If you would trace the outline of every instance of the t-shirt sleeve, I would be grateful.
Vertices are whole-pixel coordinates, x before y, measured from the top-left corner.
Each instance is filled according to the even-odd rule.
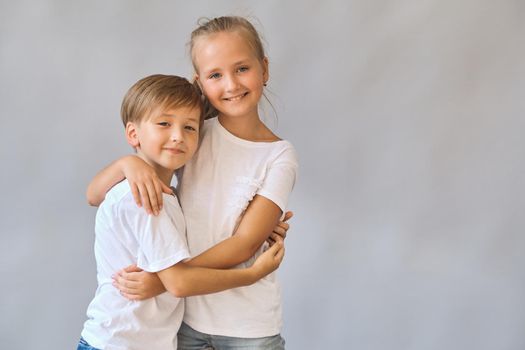
[[[257,192],[257,194],[265,197],[277,204],[282,211],[285,212],[289,196],[294,186],[297,177],[298,167],[298,160],[296,152],[292,145],[290,145],[283,149],[278,156],[268,167],[267,172],[262,185]]]
[[[137,266],[142,269],[148,272],[157,272],[174,265],[190,257],[186,241],[184,236],[184,232],[179,232],[173,220],[165,210],[166,204],[157,216],[149,215],[141,208],[134,209],[132,213],[125,213],[129,216],[128,221],[134,231],[139,247],[137,257]]]

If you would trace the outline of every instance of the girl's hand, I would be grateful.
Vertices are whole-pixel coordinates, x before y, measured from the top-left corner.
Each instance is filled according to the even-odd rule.
[[[287,211],[282,221],[279,222],[275,227],[273,231],[267,239],[266,241],[272,246],[280,237],[283,241],[285,239],[290,226],[286,221],[290,219],[293,215],[293,211]]]
[[[282,238],[278,235],[277,241],[273,245],[257,258],[251,268],[256,272],[257,280],[265,276],[274,271],[278,268],[282,261],[284,257],[285,248],[284,247],[284,242]]]
[[[143,300],[151,298],[161,294],[166,291],[164,286],[158,277],[156,273],[152,273],[146,272],[139,268],[135,265],[131,265],[122,270],[118,271],[113,277],[113,286],[120,290],[121,294],[126,298],[130,300]]]
[[[139,157],[135,156],[130,156],[123,159],[122,166],[122,171],[130,184],[131,190],[136,203],[139,207],[143,206],[147,213],[157,215],[162,208],[163,202],[162,197],[162,193],[173,194],[172,189],[163,183],[156,174],[155,170]]]

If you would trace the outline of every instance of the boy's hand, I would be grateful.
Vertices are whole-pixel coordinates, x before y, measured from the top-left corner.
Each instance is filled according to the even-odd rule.
[[[113,286],[120,290],[121,294],[126,298],[130,300],[143,300],[151,298],[164,293],[166,290],[156,273],[152,273],[146,272],[139,268],[135,265],[131,265],[122,270],[118,271],[113,277]]]
[[[283,239],[279,237],[273,245],[257,258],[251,268],[256,272],[257,280],[263,277],[276,270],[280,265],[284,257],[285,250],[284,245]]]
[[[157,175],[154,169],[143,160],[137,156],[130,156],[125,158],[122,164],[122,171],[130,184],[131,190],[136,203],[140,207],[144,207],[148,214],[158,215],[158,214],[162,208],[163,202],[162,193],[173,194],[172,189],[164,184]]]
[[[293,212],[291,211],[287,211],[282,221],[279,222],[275,227],[273,231],[270,235],[266,240],[269,244],[271,246],[280,238],[285,239],[290,226],[286,221],[293,217]]]

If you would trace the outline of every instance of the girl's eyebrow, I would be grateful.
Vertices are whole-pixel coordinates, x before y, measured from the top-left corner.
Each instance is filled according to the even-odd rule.
[[[248,58],[244,58],[244,59],[237,61],[236,62],[232,64],[232,66],[236,66],[240,65],[245,64],[251,59]],[[222,69],[217,67],[216,68],[208,69],[204,70],[204,75],[206,75],[212,72],[219,71]]]

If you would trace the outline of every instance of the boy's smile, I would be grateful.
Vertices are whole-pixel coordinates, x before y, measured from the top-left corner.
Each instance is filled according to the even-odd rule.
[[[145,117],[139,124],[129,123],[126,129],[128,136],[128,142],[137,149],[137,154],[155,169],[159,177],[168,185],[171,181],[173,171],[183,166],[192,157],[196,150],[198,145],[200,112],[200,108],[182,107],[166,110],[160,109],[154,110],[149,117]]]

